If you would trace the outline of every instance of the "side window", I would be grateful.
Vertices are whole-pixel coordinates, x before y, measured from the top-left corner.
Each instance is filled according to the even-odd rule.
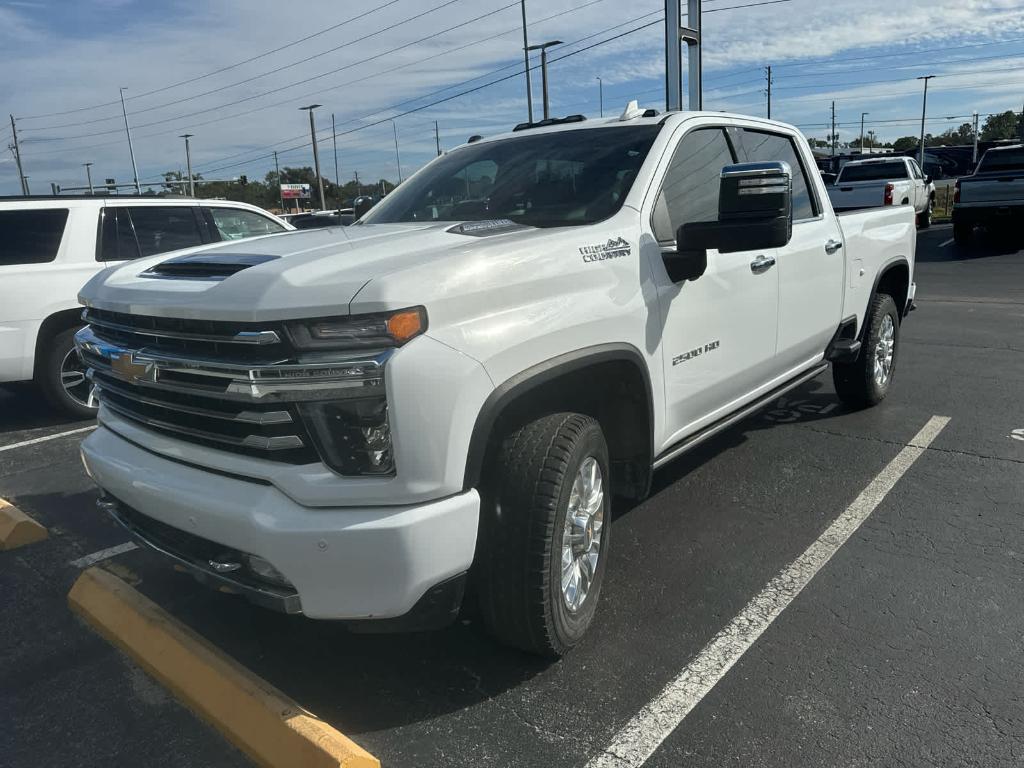
[[[0,211],[0,266],[45,263],[54,261],[63,237],[65,226],[69,213],[69,209],[30,209]]]
[[[270,218],[248,210],[225,207],[210,207],[209,210],[221,240],[236,240],[284,231],[282,226]]]
[[[909,160],[913,177],[917,179],[923,179],[923,174],[918,164],[915,160]]]
[[[790,165],[793,173],[793,220],[797,221],[816,217],[820,209],[807,176],[806,171],[792,139],[787,136],[748,129],[743,129],[742,134],[743,138],[742,143],[747,162],[784,161]]]
[[[679,142],[667,171],[654,208],[652,224],[656,238],[661,243],[674,242],[678,228],[684,223],[714,221],[718,219],[720,179],[721,170],[735,161],[724,131],[720,128],[700,128],[689,133]]]
[[[130,215],[141,256],[148,256],[160,253],[203,244],[197,220],[192,208],[188,206],[133,206],[120,211],[119,222],[127,211]]]
[[[140,256],[138,244],[135,238],[130,217],[126,209],[109,206],[101,210],[101,238],[98,259],[104,261],[118,261],[135,259]]]

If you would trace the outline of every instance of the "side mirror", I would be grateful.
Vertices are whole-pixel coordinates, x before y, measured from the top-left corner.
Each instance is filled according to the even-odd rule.
[[[354,209],[353,213],[355,221],[359,219],[373,207],[374,203],[373,198],[366,196],[357,198],[354,202]]]
[[[932,176],[927,174],[924,178],[924,182],[926,185],[932,183]]]
[[[725,253],[782,247],[790,241],[792,233],[792,171],[788,163],[772,161],[731,165],[723,168],[720,178],[719,213],[717,221],[684,224],[677,230],[677,253],[673,260],[685,258],[684,254],[701,253],[706,268],[706,251],[712,249]],[[686,279],[694,279],[704,273],[702,268],[698,274]]]

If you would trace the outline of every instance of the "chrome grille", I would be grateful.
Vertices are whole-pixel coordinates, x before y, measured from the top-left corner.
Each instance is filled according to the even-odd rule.
[[[83,315],[90,325],[79,332],[75,340],[100,403],[111,413],[159,433],[214,448],[292,464],[315,463],[320,457],[297,409],[300,402],[363,396],[383,389],[383,365],[390,353],[324,362],[302,362],[293,351],[282,328],[278,326],[154,318],[90,309]]]

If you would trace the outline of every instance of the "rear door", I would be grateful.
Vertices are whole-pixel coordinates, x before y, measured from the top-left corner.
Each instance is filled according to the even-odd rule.
[[[778,271],[774,266],[751,268],[754,261],[768,262],[776,255],[772,249],[724,254],[709,250],[706,274],[695,280],[675,282],[663,255],[675,251],[675,231],[684,223],[717,220],[721,169],[735,162],[735,154],[722,126],[703,126],[689,130],[676,146],[655,199],[650,223],[660,248],[648,250],[658,297],[660,328],[651,331],[660,337],[665,375],[666,427],[662,450],[697,429],[736,408],[736,404],[769,379],[774,368],[779,292]]]
[[[745,128],[736,132],[742,160],[747,162],[784,161],[790,165],[793,175],[793,218],[792,239],[788,245],[778,250],[779,303],[777,349],[777,365],[781,372],[790,372],[821,356],[840,322],[845,271],[842,233],[835,215],[821,203],[819,186],[814,179],[812,158],[801,153],[795,136],[781,132]]]

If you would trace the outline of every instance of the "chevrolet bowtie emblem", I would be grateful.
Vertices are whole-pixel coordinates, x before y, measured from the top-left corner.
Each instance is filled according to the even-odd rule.
[[[132,352],[126,352],[111,360],[111,365],[113,372],[122,378],[132,381],[156,381],[155,368],[153,362],[140,362],[136,361]]]

